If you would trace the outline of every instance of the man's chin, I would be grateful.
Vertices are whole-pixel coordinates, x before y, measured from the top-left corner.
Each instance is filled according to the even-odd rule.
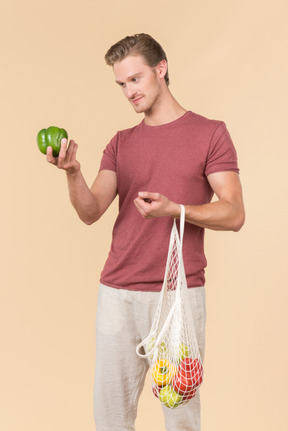
[[[139,106],[132,105],[135,112],[137,113],[141,113],[145,112],[145,108],[144,110],[142,106],[142,108]]]
[[[140,99],[138,103],[133,103],[132,101],[130,102],[133,108],[136,113],[142,113],[146,111],[147,106],[146,105],[148,104],[143,103],[143,98]]]

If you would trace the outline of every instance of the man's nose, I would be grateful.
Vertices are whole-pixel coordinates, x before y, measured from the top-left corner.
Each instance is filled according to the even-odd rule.
[[[133,97],[136,93],[135,87],[134,89],[131,85],[127,85],[126,88],[126,97],[129,99],[133,98]]]

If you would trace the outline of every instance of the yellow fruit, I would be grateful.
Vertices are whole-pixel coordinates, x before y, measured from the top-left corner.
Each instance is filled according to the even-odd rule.
[[[162,387],[166,385],[172,380],[176,373],[176,368],[166,359],[158,359],[154,365],[152,369],[152,377],[157,386]]]

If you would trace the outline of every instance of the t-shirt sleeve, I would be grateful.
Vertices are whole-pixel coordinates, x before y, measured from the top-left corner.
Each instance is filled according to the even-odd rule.
[[[224,122],[222,121],[215,131],[212,137],[207,157],[205,169],[205,175],[207,176],[212,173],[226,171],[234,171],[239,173],[237,154],[231,138],[229,133]]]
[[[111,139],[111,140],[103,152],[99,170],[108,170],[115,171],[116,173],[117,165],[117,152],[118,134]]]

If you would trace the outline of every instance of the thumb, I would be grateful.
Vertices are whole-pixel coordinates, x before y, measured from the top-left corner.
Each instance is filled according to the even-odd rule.
[[[150,199],[154,200],[158,199],[159,195],[158,193],[146,192],[140,192],[138,193],[139,197],[140,197],[144,199]]]

